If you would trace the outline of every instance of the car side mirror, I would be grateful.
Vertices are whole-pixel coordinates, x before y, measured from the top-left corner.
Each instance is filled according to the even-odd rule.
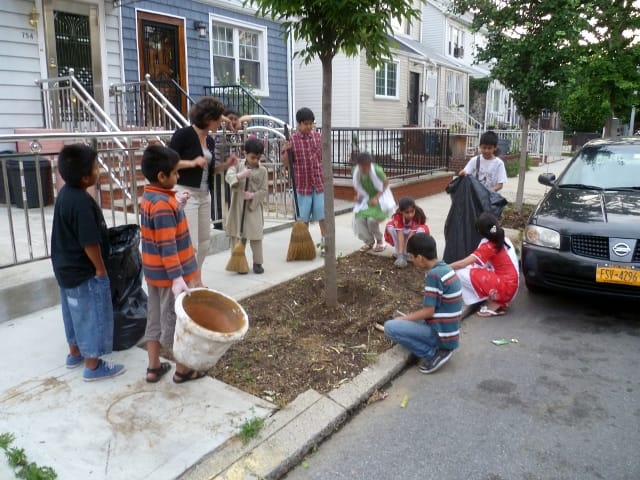
[[[554,173],[544,173],[539,175],[538,180],[539,183],[544,185],[547,186],[551,187],[555,184],[556,177]]]

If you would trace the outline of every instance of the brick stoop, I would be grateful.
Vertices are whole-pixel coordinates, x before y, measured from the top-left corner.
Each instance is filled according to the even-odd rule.
[[[391,179],[390,184],[396,201],[403,197],[417,198],[437,194],[443,192],[454,176],[454,172],[438,172],[424,176],[405,179]],[[355,194],[351,180],[347,179],[334,179],[334,198],[344,200],[353,201]]]

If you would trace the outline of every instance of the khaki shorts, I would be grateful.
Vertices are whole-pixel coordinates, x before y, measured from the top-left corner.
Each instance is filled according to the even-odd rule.
[[[147,316],[147,321],[144,339],[146,341],[159,341],[164,348],[170,349],[173,345],[175,326],[176,322],[175,305],[175,298],[170,287],[159,287],[148,285]]]

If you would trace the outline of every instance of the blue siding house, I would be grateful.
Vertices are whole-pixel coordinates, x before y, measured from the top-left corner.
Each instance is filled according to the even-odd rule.
[[[121,2],[121,16],[124,77],[126,82],[138,82],[148,73],[152,82],[186,115],[190,103],[207,94],[222,97],[220,86],[239,86],[256,98],[268,113],[287,122],[290,114],[291,92],[288,80],[290,76],[290,49],[284,39],[283,28],[279,23],[255,16],[255,10],[242,7],[242,1],[143,0],[134,2]],[[240,114],[257,112],[240,111]]]

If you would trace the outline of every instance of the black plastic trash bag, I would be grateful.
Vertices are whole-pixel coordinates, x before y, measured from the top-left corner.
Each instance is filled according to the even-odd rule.
[[[142,287],[142,260],[139,248],[140,240],[140,229],[138,225],[133,224],[114,227],[109,229],[110,249],[106,266],[111,286],[114,321],[113,350],[125,350],[135,345],[144,334],[146,326],[147,310],[147,296]]]
[[[446,192],[450,194],[452,203],[444,226],[445,242],[445,247],[443,259],[446,263],[451,263],[466,257],[476,249],[482,237],[477,232],[475,226],[476,220],[481,213],[487,211],[499,218],[504,207],[508,202],[503,196],[486,188],[476,177],[466,175],[454,179],[446,188]]]

